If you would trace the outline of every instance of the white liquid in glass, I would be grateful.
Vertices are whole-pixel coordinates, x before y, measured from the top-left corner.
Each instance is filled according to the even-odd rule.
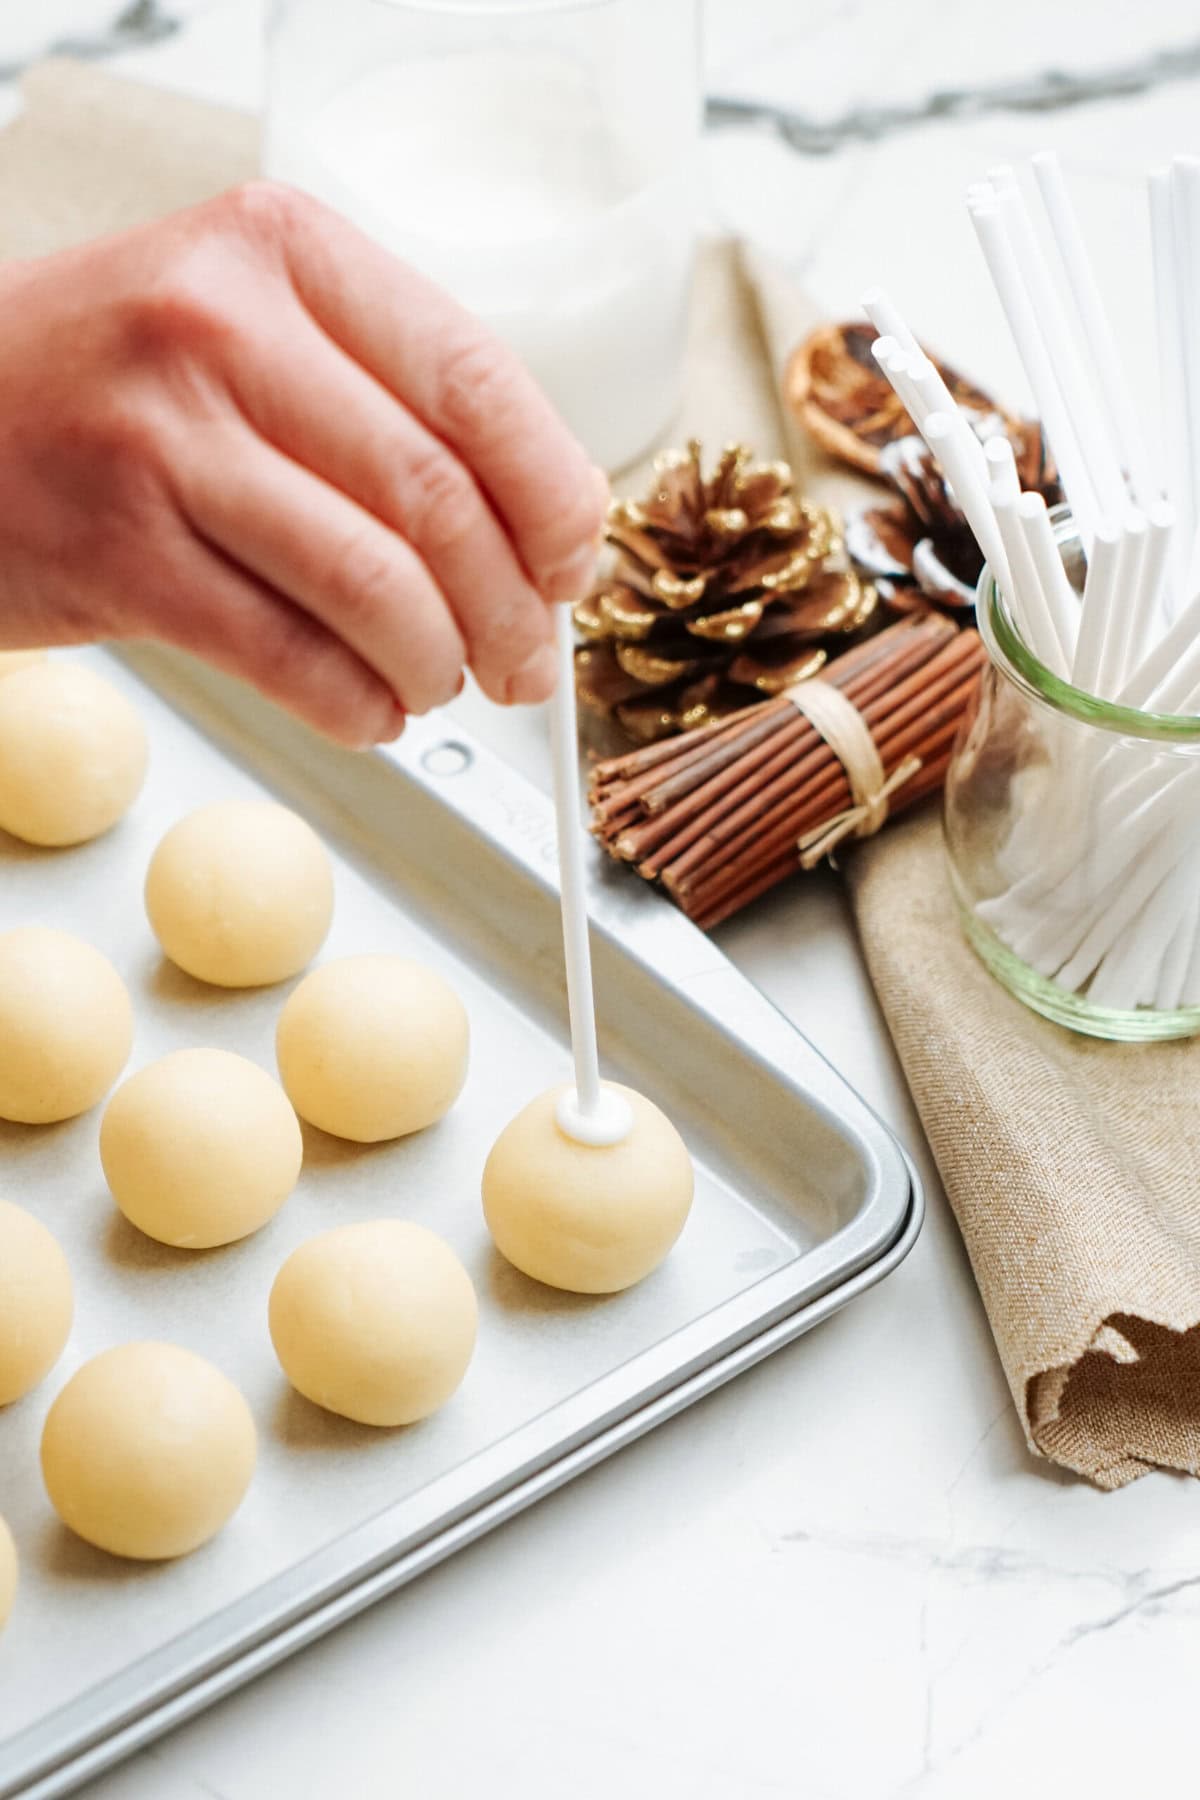
[[[359,76],[303,118],[273,108],[266,143],[266,171],[328,201],[400,256],[445,286],[519,352],[598,464],[615,469],[643,452],[667,425],[677,405],[681,347],[693,245],[692,168],[651,168],[616,128],[583,71],[556,53],[490,49],[390,63]]]

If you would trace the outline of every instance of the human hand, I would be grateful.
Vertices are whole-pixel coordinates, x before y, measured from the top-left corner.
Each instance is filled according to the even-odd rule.
[[[505,703],[544,700],[554,684],[551,603],[587,589],[608,489],[521,363],[456,303],[318,203],[291,189],[255,182],[155,224],[34,262],[0,265],[0,646],[13,647],[150,636],[184,648],[247,680],[336,739],[360,747],[398,735],[405,715],[450,700],[469,665],[490,698]]]

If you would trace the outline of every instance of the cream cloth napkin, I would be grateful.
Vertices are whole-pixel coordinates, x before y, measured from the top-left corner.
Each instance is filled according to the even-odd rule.
[[[960,938],[943,870],[938,818],[928,810],[888,829],[848,857],[849,885],[865,954],[972,1261],[1030,1448],[1110,1488],[1156,1466],[1200,1473],[1200,1044],[1118,1048],[1076,1038],[1028,1013],[992,982]],[[252,120],[110,77],[93,67],[58,62],[40,66],[24,84],[29,108],[0,138],[0,255],[30,256],[149,218],[213,193],[253,172],[258,134]],[[761,455],[792,454],[806,488],[843,505],[864,487],[787,432],[775,397],[781,357],[814,319],[812,309],[774,269],[715,244],[701,258],[689,352],[688,398],[676,435],[749,442]]]

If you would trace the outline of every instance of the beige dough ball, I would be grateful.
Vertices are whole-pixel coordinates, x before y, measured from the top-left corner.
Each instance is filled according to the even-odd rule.
[[[0,1517],[0,1632],[4,1628],[11,1614],[19,1582],[19,1564],[15,1543],[6,1522]]]
[[[84,1365],[61,1391],[47,1415],[40,1449],[47,1495],[63,1523],[88,1542],[114,1554],[142,1561],[184,1556],[210,1539],[236,1511],[248,1489],[256,1458],[256,1434],[249,1408],[238,1390],[211,1362],[170,1343],[138,1342],[107,1350]]]
[[[128,1060],[133,1036],[132,1008],[126,988],[109,962],[90,945],[69,934],[48,928],[24,927],[0,934],[0,1118],[22,1123],[39,1124],[72,1118],[94,1106],[111,1086]]]
[[[33,1215],[8,1202],[0,1201],[0,1407],[20,1399],[40,1382],[58,1360],[69,1336],[73,1315],[73,1288],[67,1261],[55,1238]]]
[[[328,1410],[364,1424],[386,1427],[412,1423],[437,1411],[460,1385],[472,1356],[477,1330],[477,1301],[470,1278],[454,1253],[438,1236],[417,1224],[389,1219],[335,1228],[305,1242],[286,1260],[273,1285],[269,1305],[269,1327],[277,1355],[290,1382],[305,1397]]]
[[[469,1028],[466,1010],[453,990],[436,972],[396,955],[364,955],[334,961],[310,973],[291,995],[281,1014],[275,1039],[282,1082],[300,1117],[330,1134],[362,1143],[404,1137],[439,1120],[458,1097],[467,1076]]]
[[[142,788],[148,755],[145,731],[136,710],[116,688],[85,665],[66,661],[35,661],[5,675],[0,685],[0,828],[33,845],[62,847],[90,840],[109,830],[128,810]]]
[[[488,1227],[500,1252],[522,1272],[550,1286],[580,1293],[611,1293],[633,1286],[660,1264],[681,1233],[692,1203],[694,1178],[690,1155],[677,1131],[661,1111],[634,1090],[611,1084],[633,1109],[633,1131],[618,1144],[594,1148],[577,1142],[560,1130],[555,1112],[563,1088],[545,1091],[513,1119],[495,1143],[483,1173],[483,1203]]]
[[[17,670],[45,660],[46,654],[44,650],[32,649],[0,652],[0,678]]]
[[[100,1156],[112,1196],[127,1219],[150,1237],[178,1248],[201,1249],[234,1242],[261,1228],[276,1212],[296,1186],[304,1150],[297,1117],[277,1083],[256,1064],[224,1050],[199,1048],[174,1052],[134,1074],[113,1094],[100,1123]]]
[[[166,956],[193,977],[221,987],[240,988],[275,984],[296,975],[313,957],[329,932],[334,902],[333,873],[327,851],[312,829],[296,814],[272,802],[234,801],[205,806],[182,819],[162,838],[149,866],[144,897],[150,924]]]

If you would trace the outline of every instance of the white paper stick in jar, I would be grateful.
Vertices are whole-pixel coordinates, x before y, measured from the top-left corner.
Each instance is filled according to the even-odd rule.
[[[1027,293],[1016,262],[998,203],[976,199],[970,204],[970,216],[1030,384],[1048,444],[1056,462],[1085,555],[1089,555],[1098,517],[1096,497]]]
[[[1194,531],[1200,514],[1200,344],[1196,339],[1197,321],[1200,316],[1200,160],[1192,156],[1175,156],[1171,171],[1178,310],[1183,361],[1187,444],[1189,460],[1191,525]]]
[[[1200,868],[1197,857],[1193,855],[1184,910],[1167,945],[1151,1002],[1160,1010],[1173,1010],[1183,1004],[1184,990],[1200,925]]]
[[[1072,666],[1079,628],[1080,604],[1067,576],[1055,541],[1044,498],[1039,492],[1021,494],[1017,507],[1017,517],[1060,642]]]
[[[1187,971],[1182,986],[1180,1005],[1189,1006],[1200,1005],[1200,909],[1198,909],[1197,931],[1191,949]]]
[[[875,345],[886,343],[889,350],[875,356],[890,381],[894,370],[902,379],[892,383],[906,409],[919,427],[930,411],[940,411],[959,421],[972,446],[971,455],[983,475],[982,447],[941,375],[922,349],[904,318],[883,290],[873,289],[861,298],[862,307],[881,335]],[[890,349],[894,343],[898,356]]]
[[[1092,927],[1079,946],[1053,975],[1059,984],[1071,991],[1078,991],[1096,970],[1103,958],[1179,860],[1180,848],[1177,834],[1169,826],[1129,869],[1129,878],[1122,883],[1114,900]],[[1195,810],[1193,806],[1188,826],[1195,824]]]
[[[1197,596],[1175,619],[1138,665],[1117,696],[1120,704],[1141,710],[1174,711],[1179,703],[1173,696],[1180,695],[1183,702],[1200,683],[1200,596]]]
[[[1170,171],[1158,168],[1148,177],[1160,401],[1167,462],[1167,492],[1176,512],[1176,536],[1172,558],[1174,585],[1172,613],[1177,613],[1191,596],[1182,593],[1191,540],[1193,510],[1187,425],[1184,360]]]
[[[1046,151],[1033,155],[1032,166],[1051,226],[1054,240],[1081,321],[1095,381],[1109,416],[1114,447],[1128,474],[1136,502],[1147,511],[1162,494],[1163,483],[1154,468],[1116,338],[1073,203],[1070,198],[1057,154]]]
[[[990,479],[983,444],[973,428],[967,414],[954,399],[933,363],[922,354],[909,358],[909,376],[924,417],[935,411],[944,412],[951,420],[954,430],[961,439],[966,453],[985,483]]]
[[[1169,502],[1160,500],[1151,507],[1147,515],[1147,540],[1139,577],[1139,589],[1135,602],[1134,633],[1130,646],[1130,659],[1126,680],[1141,665],[1153,644],[1164,634],[1167,623],[1164,592],[1172,549],[1176,513]]]
[[[890,334],[877,337],[871,345],[872,355],[906,411],[920,430],[925,413],[909,373],[910,356],[900,348],[896,338]]]
[[[600,1081],[583,855],[584,838],[580,804],[572,610],[562,603],[554,608],[558,673],[557,686],[551,704],[551,739],[567,993],[576,1086],[561,1097],[556,1114],[560,1130],[581,1143],[600,1146],[621,1142],[633,1128],[632,1112],[622,1095]]]
[[[1008,556],[1017,611],[1015,621],[1034,654],[1054,673],[1065,680],[1069,675],[1073,633],[1065,637],[1051,608],[1016,512],[1022,495],[1013,450],[1008,438],[995,438],[986,443],[985,452],[990,478],[989,492],[1001,537]]]
[[[923,429],[926,442],[941,468],[1000,587],[1011,610],[1016,608],[1011,572],[984,481],[951,416],[943,412],[934,412],[927,417]]]
[[[862,296],[861,303],[863,309],[880,335],[893,338],[902,351],[912,354],[923,355],[917,339],[903,316],[882,288],[873,288]]]
[[[1115,602],[1116,580],[1122,539],[1119,531],[1107,525],[1097,530],[1088,562],[1072,676],[1074,685],[1095,694],[1105,637],[1110,627],[1112,611]]]
[[[1140,510],[1131,507],[1123,520],[1110,616],[1101,646],[1095,692],[1105,700],[1114,700],[1128,679],[1133,667],[1132,647],[1139,634],[1135,616],[1143,598],[1142,569],[1148,538],[1148,522]]]
[[[1174,868],[1155,890],[1103,957],[1087,986],[1088,998],[1093,1004],[1120,1010],[1134,1010],[1146,995],[1152,1000],[1161,980],[1165,951],[1179,921],[1180,909],[1187,904],[1186,884],[1191,872],[1185,864]]]
[[[1011,170],[1000,170],[996,190],[1014,256],[1023,281],[1102,516],[1117,516],[1126,502],[1125,482],[1109,436],[1107,423],[1090,382],[1078,346],[1035,233],[1024,199]]]

